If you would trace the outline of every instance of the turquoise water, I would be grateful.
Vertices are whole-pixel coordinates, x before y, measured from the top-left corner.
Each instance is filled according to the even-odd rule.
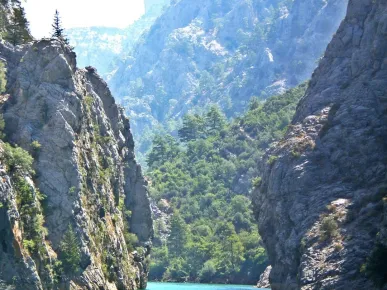
[[[148,285],[147,290],[258,290],[258,288],[254,288],[253,286],[243,285],[225,285],[203,284],[194,284],[186,283],[182,284],[178,283],[161,283],[149,282]]]

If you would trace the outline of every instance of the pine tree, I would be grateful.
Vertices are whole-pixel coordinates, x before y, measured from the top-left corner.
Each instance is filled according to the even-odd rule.
[[[24,8],[19,5],[18,7],[14,8],[13,9],[13,14],[10,19],[10,22],[7,28],[7,36],[4,38],[11,43],[11,44],[16,45],[22,44],[32,40],[32,38],[29,29],[29,24],[26,18]]]
[[[209,135],[214,135],[219,134],[221,130],[223,130],[226,124],[226,120],[222,112],[218,106],[214,105],[213,105],[207,113],[205,118],[206,122],[206,128]]]
[[[76,273],[79,269],[79,265],[81,261],[81,254],[79,248],[79,244],[73,229],[70,224],[66,231],[60,244],[60,257],[63,263],[64,269],[65,267],[66,272],[71,273]]]
[[[62,27],[62,23],[60,18],[58,10],[56,10],[55,13],[54,17],[54,21],[52,25],[53,30],[52,37],[57,38],[64,41],[67,44],[69,44],[69,40],[67,38],[64,33],[64,28]]]
[[[178,144],[174,137],[170,135],[156,135],[153,140],[152,145],[153,143],[151,152],[147,155],[147,164],[149,168],[154,168],[152,167],[160,166],[176,157],[180,152]]]
[[[192,141],[200,138],[204,138],[204,121],[203,117],[197,114],[194,115],[188,114],[183,117],[183,124],[182,128],[178,130],[178,134],[181,141],[186,142]]]

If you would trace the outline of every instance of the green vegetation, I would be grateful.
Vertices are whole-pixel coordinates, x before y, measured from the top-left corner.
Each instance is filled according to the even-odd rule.
[[[26,18],[25,14],[24,9],[19,2],[15,8],[13,8],[12,14],[9,20],[9,22],[3,23],[5,31],[6,31],[3,36],[9,42],[14,45],[24,44],[32,40],[32,38],[29,29],[29,24]]]
[[[0,63],[0,94],[5,92],[6,88],[7,81],[6,76],[6,71],[4,63],[1,60]]]
[[[44,253],[44,237],[48,234],[47,230],[44,226],[44,217],[40,205],[37,205],[36,201],[41,201],[45,198],[39,191],[34,189],[27,181],[25,178],[19,175],[15,175],[13,178],[13,182],[17,193],[17,204],[22,223],[22,228],[24,233],[23,238],[23,246],[31,253]]]
[[[278,158],[278,156],[272,156],[274,155],[270,156],[267,162],[267,164],[272,165]]]
[[[88,95],[86,96],[85,97],[83,101],[86,107],[87,112],[90,113],[91,109],[92,106],[94,102],[94,98],[92,96]]]
[[[262,182],[262,178],[261,177],[257,177],[253,179],[252,182],[253,187],[256,188],[260,186]]]
[[[361,272],[365,273],[369,277],[374,281],[375,285],[381,288],[387,284],[387,247],[381,243],[377,243],[374,248],[371,254],[368,258],[366,262],[362,267]]]
[[[52,37],[57,38],[63,41],[67,44],[69,44],[69,40],[68,39],[65,35],[64,32],[64,28],[62,27],[62,23],[60,18],[58,10],[56,10],[54,16],[52,27],[53,28]]]
[[[34,151],[39,151],[41,148],[41,144],[37,141],[36,140],[31,143],[31,147],[33,150]]]
[[[321,234],[320,236],[321,240],[325,240],[330,239],[334,237],[338,236],[338,225],[336,221],[333,216],[327,216],[329,217],[324,217],[321,223],[320,230]]]
[[[64,269],[66,273],[71,274],[75,273],[79,270],[81,258],[81,255],[79,247],[79,243],[76,236],[74,231],[71,225],[69,225],[67,230],[64,235],[60,244],[60,259],[62,263]]]
[[[167,200],[173,212],[170,222],[170,235],[166,241],[156,233],[156,245],[154,249],[150,275],[150,280],[187,281],[245,283],[255,283],[267,264],[267,260],[251,209],[250,192],[253,187],[259,186],[261,180],[257,165],[269,144],[283,136],[294,112],[297,103],[304,93],[308,85],[304,84],[280,96],[276,96],[263,103],[254,98],[249,109],[242,117],[228,123],[218,107],[212,106],[207,112],[188,114],[183,118],[183,124],[178,131],[179,139],[166,135],[155,136],[152,149],[147,159],[149,169],[148,174],[152,182],[151,195],[159,205],[161,199]]]
[[[34,171],[32,167],[33,162],[33,158],[28,152],[23,149],[19,147],[14,147],[11,145],[7,143],[6,142],[3,146],[4,152],[4,159],[5,163],[11,172],[20,171],[27,173],[34,173]]]

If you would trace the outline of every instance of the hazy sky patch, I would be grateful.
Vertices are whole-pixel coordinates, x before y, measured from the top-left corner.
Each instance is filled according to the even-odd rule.
[[[110,0],[106,1],[98,0],[28,0],[23,5],[26,11],[27,17],[30,23],[31,31],[34,37],[38,38],[50,36],[52,30],[51,25],[55,10],[57,8],[61,16],[64,28],[99,26],[118,27],[122,28],[127,26],[140,17],[144,12],[144,7],[143,0]]]

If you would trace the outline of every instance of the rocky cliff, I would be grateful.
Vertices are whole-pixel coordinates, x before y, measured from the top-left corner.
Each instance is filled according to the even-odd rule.
[[[299,104],[292,123],[284,139],[278,143],[268,152],[261,184],[254,194],[254,204],[260,231],[266,247],[272,267],[270,281],[272,289],[385,289],[387,273],[386,223],[387,195],[386,184],[387,136],[387,4],[384,0],[349,1],[347,15],[333,39],[312,78],[305,96]]]
[[[0,281],[17,289],[51,289],[58,287],[65,289],[137,289],[146,287],[150,241],[153,234],[150,207],[147,191],[147,183],[142,175],[140,166],[135,161],[133,140],[128,120],[114,100],[106,84],[95,72],[93,68],[77,69],[75,55],[68,46],[59,41],[47,39],[16,47],[0,44],[0,55],[7,67],[7,90],[2,105],[7,141],[29,151],[34,157],[33,167],[36,174],[15,174],[7,165],[7,158],[2,159],[1,201],[4,205],[0,210],[0,230],[5,234],[1,235],[0,260]],[[40,215],[40,226],[46,230],[31,228],[40,234],[34,237],[35,247],[26,242],[29,234],[23,220],[23,195],[25,191],[30,192],[36,202],[30,201],[31,208],[36,208]],[[38,200],[35,188],[45,197],[43,201]],[[27,181],[26,186],[20,187],[20,179]]]

